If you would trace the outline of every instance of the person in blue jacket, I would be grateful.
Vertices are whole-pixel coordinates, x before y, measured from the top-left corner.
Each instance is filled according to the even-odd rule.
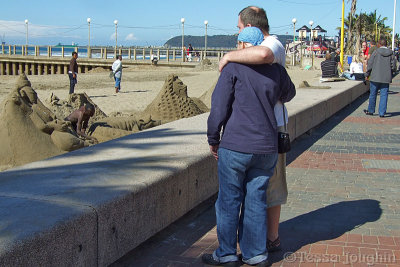
[[[246,65],[230,62],[223,69],[213,93],[210,113],[208,123],[207,135],[211,153],[218,160],[219,195],[215,205],[219,246],[212,254],[204,254],[202,258],[204,263],[212,265],[221,265],[234,264],[238,262],[238,258],[236,249],[238,240],[244,263],[251,265],[266,266],[268,257],[267,246],[267,237],[266,190],[269,178],[273,175],[273,171],[277,161],[277,124],[274,113],[274,107],[278,100],[284,103],[290,101],[296,94],[294,86],[284,67],[278,64]],[[258,45],[263,41],[264,37],[261,31],[255,27],[245,27],[238,36],[238,49]]]

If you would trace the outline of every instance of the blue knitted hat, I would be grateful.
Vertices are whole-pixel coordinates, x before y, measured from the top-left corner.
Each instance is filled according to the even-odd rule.
[[[263,41],[264,40],[264,36],[262,32],[259,28],[255,27],[246,27],[239,33],[238,37],[238,41],[249,43],[250,43],[254,46],[260,45]]]

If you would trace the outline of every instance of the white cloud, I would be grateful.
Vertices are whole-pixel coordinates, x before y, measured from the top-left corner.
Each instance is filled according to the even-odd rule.
[[[133,33],[130,33],[126,36],[125,41],[130,41],[137,40],[137,39],[134,35]]]
[[[115,40],[115,38],[116,34],[114,32],[112,35],[111,33],[110,40]]]

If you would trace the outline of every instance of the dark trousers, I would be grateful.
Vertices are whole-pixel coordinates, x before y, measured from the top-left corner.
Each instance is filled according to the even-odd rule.
[[[68,73],[70,81],[70,87],[69,94],[73,94],[74,93],[74,89],[76,82],[77,84],[77,80],[78,79],[74,78],[72,73]]]

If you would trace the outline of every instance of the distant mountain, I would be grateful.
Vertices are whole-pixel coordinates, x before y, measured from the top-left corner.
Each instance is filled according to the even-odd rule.
[[[207,36],[207,48],[235,48],[237,41],[237,35],[214,35],[212,36]],[[196,51],[196,48],[204,48],[205,42],[205,36],[198,36],[184,35],[184,45],[187,47],[191,43],[193,47]],[[167,41],[163,46],[175,48],[177,47],[181,47],[182,43],[182,36],[175,36]],[[282,43],[284,46],[287,40],[291,41],[294,37],[290,35],[276,35],[281,43]]]

